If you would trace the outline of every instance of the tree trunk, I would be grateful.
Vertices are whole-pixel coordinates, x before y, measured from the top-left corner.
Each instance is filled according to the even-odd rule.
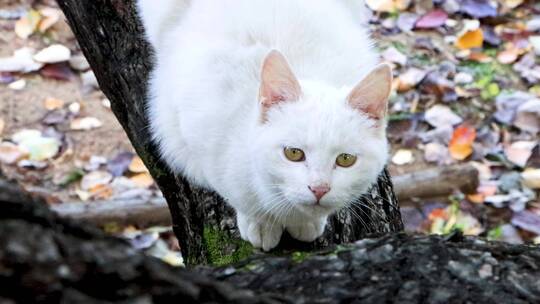
[[[278,257],[268,254],[257,255],[239,264],[218,268],[201,268],[189,270],[173,267],[133,249],[124,241],[110,237],[89,224],[59,218],[48,210],[45,203],[23,193],[11,184],[8,193],[0,192],[0,303],[293,303],[540,303],[540,249],[534,246],[514,245],[485,241],[475,238],[465,238],[459,234],[447,236],[410,236],[403,234],[393,234],[377,239],[369,239],[315,253],[299,253]]]
[[[101,88],[110,100],[112,109],[125,130],[135,149],[149,169],[165,197],[171,213],[174,231],[180,243],[183,255],[188,264],[193,264],[213,262],[216,258],[227,257],[250,248],[245,243],[239,240],[233,211],[217,195],[208,193],[192,186],[183,178],[172,174],[158,155],[156,145],[151,139],[148,128],[148,118],[145,112],[145,97],[148,73],[152,66],[152,52],[142,35],[143,30],[135,12],[133,0],[94,0],[90,1],[68,0],[57,0],[77,38],[77,39],[97,78]],[[285,235],[282,239],[281,248],[319,248],[332,244],[346,243],[360,239],[370,233],[380,233],[403,230],[403,225],[389,175],[385,170],[367,195],[359,199],[353,213],[342,211],[330,220],[325,235],[312,244],[302,244]],[[211,244],[215,241],[226,242],[227,246]]]

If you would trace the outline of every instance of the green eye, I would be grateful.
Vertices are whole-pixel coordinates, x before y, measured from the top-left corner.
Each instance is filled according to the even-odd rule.
[[[354,155],[349,154],[345,153],[341,153],[336,159],[336,164],[341,167],[346,167],[344,168],[350,167],[356,163],[357,157]]]
[[[299,162],[305,160],[305,156],[304,152],[300,149],[296,148],[285,147],[284,149],[284,153],[287,159],[294,162]]]

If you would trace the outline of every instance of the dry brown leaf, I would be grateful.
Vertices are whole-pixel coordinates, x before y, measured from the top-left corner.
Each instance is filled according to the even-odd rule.
[[[109,185],[101,184],[93,187],[94,188],[89,189],[89,192],[93,198],[102,200],[109,199],[113,194],[113,190],[111,186]]]
[[[41,33],[45,32],[60,20],[61,13],[60,10],[52,8],[44,8],[39,11],[43,17],[43,19],[39,22],[38,29]]]
[[[59,109],[63,107],[65,103],[64,101],[56,98],[50,97],[49,97],[45,99],[44,103],[44,107],[49,111]]]
[[[148,170],[139,156],[135,156],[132,160],[128,168],[130,169],[128,170],[134,173],[143,173],[148,172]]]
[[[41,16],[39,12],[32,9],[27,12],[27,14],[23,16],[16,22],[15,27],[15,33],[19,38],[26,39],[36,31],[38,25],[41,20]]]
[[[154,183],[154,181],[149,173],[140,173],[131,177],[130,179],[133,183],[139,187],[143,188],[147,188],[153,185]]]

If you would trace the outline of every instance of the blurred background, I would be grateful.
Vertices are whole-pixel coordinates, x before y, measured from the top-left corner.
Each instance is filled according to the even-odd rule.
[[[540,114],[540,2],[519,0],[440,0],[436,1],[366,0],[372,14],[370,24],[383,60],[394,64],[395,94],[391,97],[388,132],[392,148],[388,167],[393,176],[407,230],[428,233],[448,233],[457,228],[465,233],[513,243],[540,242],[540,150],[539,146]],[[5,175],[18,181],[29,191],[44,196],[51,207],[61,214],[94,222],[109,233],[126,237],[136,248],[143,249],[173,264],[180,263],[177,244],[171,231],[166,204],[143,164],[135,154],[121,127],[110,110],[110,103],[104,95],[55,1],[0,0],[0,167]]]

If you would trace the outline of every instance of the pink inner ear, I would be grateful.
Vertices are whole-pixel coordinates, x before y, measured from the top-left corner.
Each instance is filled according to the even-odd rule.
[[[280,52],[273,50],[267,56],[264,61],[261,74],[260,101],[263,106],[263,111],[266,112],[271,107],[282,102],[298,100],[301,94],[301,91],[299,83],[293,73],[284,57]]]
[[[369,116],[371,119],[380,120],[385,117],[387,109],[388,98],[391,92],[392,76],[391,67],[387,64],[382,64],[378,66],[371,72],[358,84],[352,90],[348,97],[349,104],[354,108]]]

